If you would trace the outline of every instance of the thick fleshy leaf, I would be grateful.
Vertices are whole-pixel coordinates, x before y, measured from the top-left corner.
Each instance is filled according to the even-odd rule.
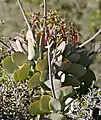
[[[65,49],[63,53],[63,55],[66,59],[67,57],[72,51],[72,45],[71,44],[67,44],[65,47]]]
[[[59,71],[58,74],[59,78],[63,73],[63,71]]]
[[[3,66],[5,70],[9,73],[13,73],[15,69],[18,69],[17,65],[11,60],[11,56],[7,56],[3,61]]]
[[[61,95],[62,90],[61,92],[60,89],[59,90],[55,90],[55,96],[57,100],[59,100]]]
[[[33,35],[32,30],[29,29],[26,34],[26,39],[29,40],[30,39],[34,44],[34,39]],[[33,45],[33,44],[32,43],[32,45]]]
[[[62,41],[58,47],[57,46],[57,50],[61,51],[62,53],[64,50],[66,45],[65,41]]]
[[[91,86],[93,81],[97,79],[96,78],[94,72],[92,70],[88,69],[86,73],[83,77],[79,78],[80,82],[84,82],[85,85],[90,86]]]
[[[70,97],[66,99],[65,104],[66,105],[70,104],[73,100],[73,98],[70,98]]]
[[[40,106],[40,101],[38,100],[34,102],[29,105],[28,110],[29,112],[32,116],[40,114],[44,114],[43,113],[40,109],[39,104]]]
[[[85,75],[86,74],[86,70],[85,67],[79,64],[75,64],[75,63],[71,65],[66,71],[68,74],[71,74],[77,77],[80,77]]]
[[[17,47],[20,52],[23,52],[23,49],[19,40],[17,38],[16,43]]]
[[[62,60],[58,61],[56,61],[55,63],[59,68],[62,64]]]
[[[65,102],[65,106],[64,110],[65,112],[69,112],[69,108],[71,103],[73,102],[73,98],[70,97],[66,99]]]
[[[61,104],[59,100],[52,98],[50,101],[50,105],[53,109],[57,110],[61,110]]]
[[[16,44],[16,41],[10,40],[10,43],[12,47],[15,51],[19,51],[19,50]]]
[[[40,80],[40,81],[44,82],[47,78],[48,74],[47,76],[47,70],[46,70],[42,72],[41,71]]]
[[[64,72],[61,76],[61,82],[64,82],[65,80],[65,76]]]
[[[54,90],[59,90],[61,87],[61,81],[57,79],[53,79]],[[51,81],[49,80],[48,80],[44,82],[45,85],[51,89],[52,89]]]
[[[40,75],[40,72],[36,72],[29,80],[28,85],[29,88],[32,88],[37,86],[41,84],[40,77],[41,73]]]
[[[13,77],[16,82],[18,82],[19,81],[18,76],[18,69],[16,70],[14,70]]]
[[[60,90],[62,91],[64,96],[65,96],[73,92],[73,87],[71,86],[64,86],[63,88],[62,86]]]
[[[45,71],[48,67],[48,62],[47,55],[44,59],[40,60],[39,59],[36,65],[36,69],[41,72]]]
[[[69,67],[73,64],[67,61],[65,61],[61,63],[63,64],[60,66],[60,71],[64,71],[63,72],[67,70],[69,68],[71,68]]]
[[[89,66],[91,62],[91,61],[87,55],[83,52],[81,52],[80,55],[80,60],[77,62],[85,67],[89,67]]]
[[[57,61],[62,61],[63,56],[61,54],[58,58],[57,56]]]
[[[19,81],[23,81],[26,80],[27,76],[28,77],[30,69],[30,65],[28,64],[26,65],[25,65],[20,69],[19,69],[18,73],[18,77]]]
[[[32,60],[34,58],[35,54],[35,50],[33,46],[33,43],[31,39],[28,39],[28,60]]]
[[[28,47],[27,44],[23,43],[22,44],[23,49],[26,53],[28,51]]]
[[[72,53],[68,55],[67,59],[72,62],[76,62],[79,61],[80,57],[80,54],[74,53]]]
[[[61,82],[64,82],[65,80],[65,73],[62,72],[64,71],[59,71],[58,74],[59,77],[61,77]]]
[[[64,117],[62,114],[56,113],[52,113],[54,114],[50,114],[50,119],[53,120],[63,120],[63,116]]]
[[[85,85],[79,86],[81,87],[76,90],[78,91],[80,95],[85,94],[83,95],[88,94],[86,93],[90,90],[88,90],[89,86],[88,86],[84,84]]]
[[[32,60],[34,58],[35,54],[34,43],[34,39],[33,35],[32,30],[28,29],[27,33],[26,34],[26,38],[28,41],[28,60]]]
[[[70,85],[74,87],[78,87],[80,85],[80,81],[75,77],[73,75],[69,75],[65,77],[67,78],[66,79],[64,83],[65,85],[70,86]]]
[[[15,52],[12,56],[12,60],[19,66],[22,66],[24,64],[28,61],[27,57],[24,53],[17,51],[19,52]]]
[[[41,111],[46,112],[44,113],[49,113],[51,110],[49,106],[49,102],[51,98],[49,95],[43,95],[40,100],[40,107]]]

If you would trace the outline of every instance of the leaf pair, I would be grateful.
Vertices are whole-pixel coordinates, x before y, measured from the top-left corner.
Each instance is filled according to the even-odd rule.
[[[45,95],[41,97],[41,99],[34,102],[29,105],[28,109],[30,114],[34,116],[35,115],[40,114],[49,113],[51,110],[49,106],[49,102],[51,98],[49,95]]]
[[[28,77],[30,69],[30,64],[27,64],[25,65],[19,69],[14,71],[13,76],[16,82],[17,81],[18,83],[18,81],[22,81],[26,80],[27,76]]]
[[[11,56],[7,56],[3,61],[3,63],[2,64],[4,69],[9,73],[13,73],[14,71],[14,70],[18,69],[18,66],[12,61]]]
[[[49,113],[52,111],[53,111],[53,109],[57,110],[61,110],[61,105],[59,101],[50,97],[49,95],[44,95],[39,99],[41,100],[38,100],[30,104],[28,108],[30,114],[34,116],[35,115]]]
[[[38,72],[34,73],[34,75],[29,79],[28,86],[30,88],[32,88],[40,85],[46,80],[47,76],[47,70],[45,71],[41,72],[43,73]]]
[[[15,62],[16,65],[21,66],[25,64],[27,61],[28,63],[28,58],[27,57],[24,53],[17,51],[19,52],[14,52],[16,53],[12,54],[12,61]]]
[[[39,57],[38,61],[37,59],[36,70],[42,72],[46,70],[47,70],[48,66],[48,59],[46,55],[41,61]]]

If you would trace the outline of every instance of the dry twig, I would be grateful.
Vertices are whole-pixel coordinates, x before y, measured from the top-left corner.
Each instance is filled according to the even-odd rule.
[[[31,27],[27,18],[25,12],[21,3],[20,0],[17,0],[17,2],[20,8],[22,14],[27,25],[29,30],[31,30]]]
[[[81,48],[90,42],[98,35],[101,33],[101,29],[98,29],[100,30],[89,39],[80,45],[79,48]]]

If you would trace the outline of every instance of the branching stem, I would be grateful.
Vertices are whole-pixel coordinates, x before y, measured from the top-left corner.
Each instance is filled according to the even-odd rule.
[[[90,42],[98,35],[101,33],[101,29],[98,29],[100,30],[89,39],[80,45],[79,48],[81,48]]]
[[[15,50],[5,43],[1,40],[0,39],[0,43],[6,48],[14,52],[15,52]]]
[[[44,36],[45,39],[46,26],[47,28],[46,24],[47,16],[47,7],[46,0],[43,0],[44,6],[44,13],[43,17],[44,17],[43,30],[43,35],[41,35],[39,45],[39,49],[40,59],[42,59],[42,45],[43,41],[42,41]]]
[[[40,38],[39,47],[39,51],[40,59],[42,59],[42,42],[43,36],[41,34]]]
[[[55,92],[53,79],[54,79],[52,74],[52,70],[51,59],[51,53],[50,49],[54,42],[52,41],[50,45],[48,44],[50,43],[46,43],[49,45],[46,47],[48,50],[48,60],[49,72],[49,79],[51,83],[51,89],[53,96],[54,99],[56,99],[56,97]]]

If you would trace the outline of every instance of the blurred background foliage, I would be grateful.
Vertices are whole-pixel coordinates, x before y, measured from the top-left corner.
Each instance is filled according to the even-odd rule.
[[[58,12],[60,17],[65,18],[67,25],[67,30],[70,25],[71,22],[75,22],[74,23],[78,29],[81,35],[80,37],[80,41],[82,42],[86,40],[92,36],[95,32],[101,28],[101,0],[47,0],[47,5],[48,9],[56,9]],[[5,37],[11,37],[16,36],[16,34],[20,32],[25,26],[25,22],[23,22],[23,18],[20,11],[18,6],[16,0],[0,0],[0,38]],[[94,56],[94,60],[92,66],[91,65],[92,71],[93,69],[95,73],[97,78],[97,84],[100,88],[101,86],[100,78],[101,74],[101,53],[98,53],[98,54]],[[38,11],[39,9],[39,5],[42,4],[43,0],[22,0],[21,3],[22,1],[25,11],[28,12],[33,11],[34,13]],[[88,51],[90,51],[94,48],[91,47],[95,44],[99,44],[101,39],[101,35],[99,35],[93,42],[88,45],[87,46]]]

